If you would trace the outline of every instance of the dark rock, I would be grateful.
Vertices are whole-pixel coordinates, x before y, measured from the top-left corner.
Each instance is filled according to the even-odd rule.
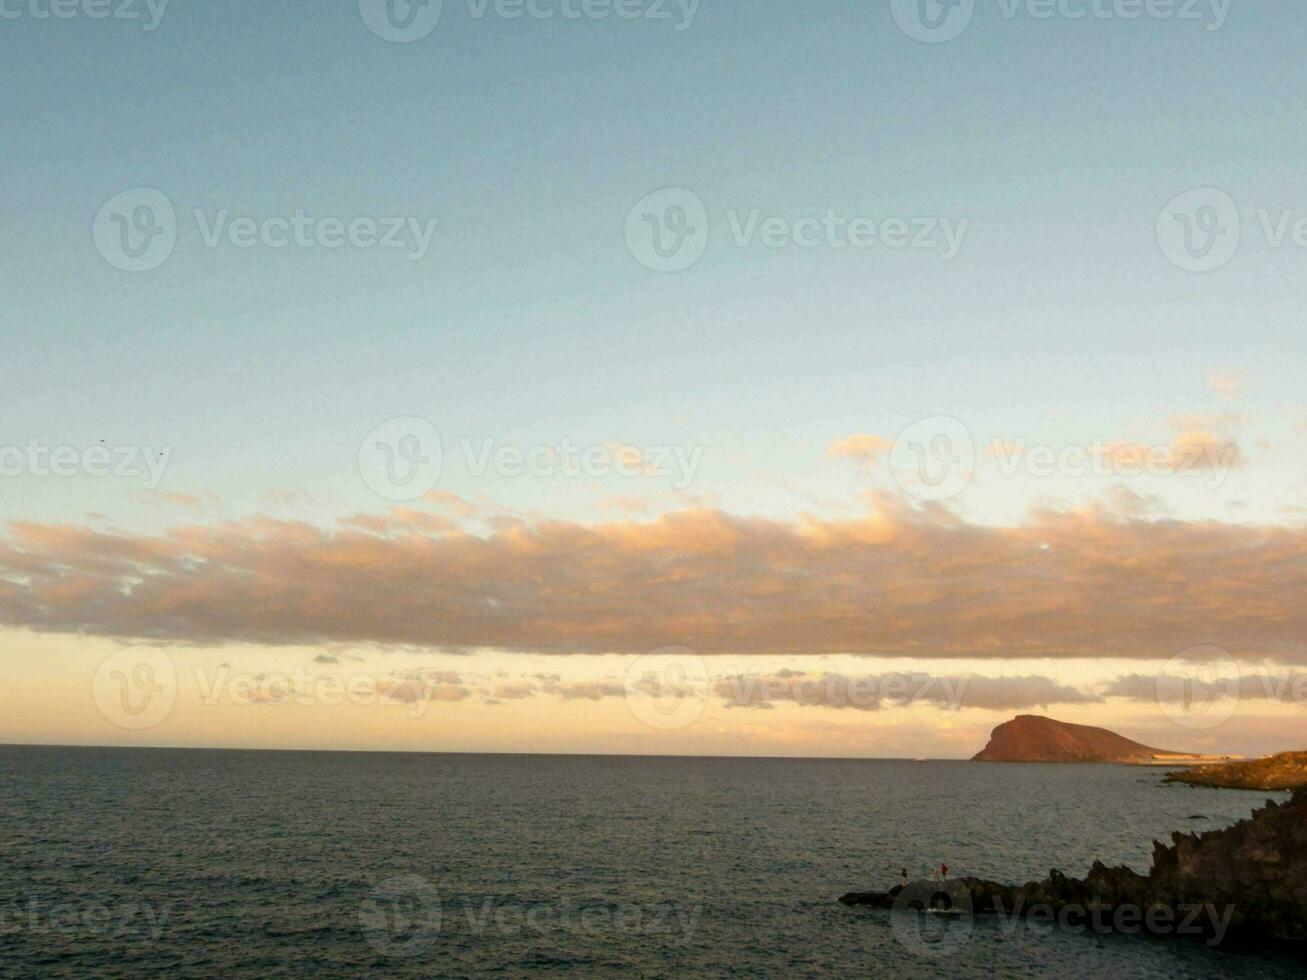
[[[844,904],[889,909],[923,909],[939,903],[938,895],[945,892],[952,907],[978,914],[1029,916],[1053,910],[1071,924],[1090,918],[1111,928],[1163,935],[1195,935],[1220,942],[1226,938],[1307,941],[1307,788],[1282,805],[1268,800],[1265,807],[1230,828],[1195,834],[1173,833],[1171,847],[1155,841],[1152,868],[1147,877],[1125,867],[1110,868],[1096,861],[1083,880],[1071,878],[1053,868],[1045,880],[1015,887],[977,878],[964,878],[943,882],[918,882],[881,892],[850,892],[839,899]]]

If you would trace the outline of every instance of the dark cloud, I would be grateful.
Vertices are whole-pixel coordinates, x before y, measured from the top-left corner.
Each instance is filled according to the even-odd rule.
[[[566,701],[585,700],[597,701],[606,698],[614,698],[625,697],[627,692],[625,686],[619,683],[602,681],[585,681],[554,685],[544,689]]]
[[[1240,700],[1260,700],[1284,703],[1307,704],[1307,673],[1288,671],[1277,673],[1236,673],[1232,670],[1218,670],[1211,673],[1196,671],[1192,673],[1131,674],[1118,677],[1103,690],[1104,696],[1158,704],[1203,700],[1211,696],[1236,696]]]
[[[508,682],[496,685],[491,689],[490,696],[494,703],[500,703],[505,700],[521,700],[532,697],[536,692],[536,688],[528,682]]]
[[[409,704],[421,702],[443,701],[448,702],[465,700],[474,693],[464,682],[461,672],[431,668],[402,671],[376,683],[376,689],[383,696],[391,701]]]
[[[935,676],[923,673],[891,673],[853,676],[836,673],[810,673],[788,669],[769,674],[740,674],[717,679],[712,690],[729,707],[770,707],[779,702],[789,702],[804,706],[873,711],[922,703],[946,709],[974,708],[1008,711],[1062,704],[1100,703],[1103,697],[1037,675],[988,677],[975,675]]]

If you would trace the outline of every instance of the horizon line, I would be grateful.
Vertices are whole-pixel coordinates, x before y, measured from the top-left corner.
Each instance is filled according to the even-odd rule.
[[[28,749],[95,749],[139,751],[254,752],[283,753],[494,756],[512,757],[672,759],[813,761],[866,762],[972,762],[971,757],[921,757],[735,755],[636,753],[610,752],[602,753],[580,752],[484,751],[337,748],[292,748],[217,746],[90,744],[84,743],[20,743],[0,742],[0,750],[15,748]]]

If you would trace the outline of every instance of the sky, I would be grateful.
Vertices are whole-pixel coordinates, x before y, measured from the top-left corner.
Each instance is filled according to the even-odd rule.
[[[1303,746],[1307,561],[1303,277],[1307,254],[1304,8],[1295,0],[823,0],[813,3],[626,0],[249,2],[0,0],[0,323],[5,411],[0,426],[0,742],[473,751],[966,758],[1017,712],[1106,726],[1162,748],[1255,754]]]

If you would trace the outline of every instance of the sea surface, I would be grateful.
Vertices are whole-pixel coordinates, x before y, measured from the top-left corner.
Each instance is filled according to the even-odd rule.
[[[469,976],[860,976],[1301,977],[1303,966],[1278,954],[1206,947],[1201,941],[1080,933],[991,919],[947,921],[839,905],[844,891],[889,888],[906,866],[914,877],[942,861],[954,875],[975,874],[1015,883],[1044,876],[1054,866],[1080,877],[1095,859],[1147,871],[1154,837],[1227,826],[1259,806],[1267,794],[1162,786],[1160,771],[1111,766],[987,765],[951,762],[446,755],[0,747],[0,976],[136,977]]]

